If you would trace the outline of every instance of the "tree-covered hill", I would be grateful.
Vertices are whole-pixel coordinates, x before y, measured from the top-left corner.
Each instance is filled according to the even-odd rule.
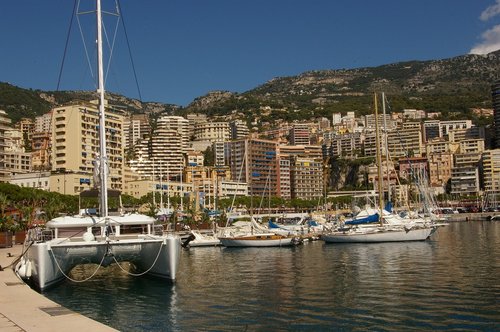
[[[356,111],[360,114],[370,113],[373,91],[383,91],[388,95],[391,110],[414,109],[467,115],[468,109],[477,107],[491,108],[491,84],[500,78],[500,50],[486,55],[466,55],[447,59],[423,61],[410,61],[365,68],[309,71],[296,76],[278,77],[244,93],[236,93],[224,91],[216,91],[197,98],[185,108],[169,104],[150,102],[144,102],[115,94],[108,94],[109,103],[136,113],[153,112],[169,112],[181,114],[201,112],[214,117],[235,117],[249,120],[263,120],[264,116],[269,120],[308,120],[314,117],[329,116],[334,112]],[[78,91],[44,91],[19,88],[6,83],[0,83],[0,109],[6,110],[14,122],[23,117],[33,117],[44,113],[54,106],[73,100],[87,100],[96,99],[94,92]],[[257,111],[263,108],[270,110],[265,116]]]

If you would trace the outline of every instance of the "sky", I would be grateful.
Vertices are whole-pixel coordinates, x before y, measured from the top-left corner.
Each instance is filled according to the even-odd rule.
[[[109,68],[106,75],[106,90],[146,101],[154,101],[185,106],[196,98],[216,89],[242,93],[254,88],[276,77],[296,75],[310,70],[345,69],[375,66],[402,61],[443,59],[472,53],[483,54],[500,49],[500,0],[213,0],[119,0],[124,24],[118,27]],[[71,20],[75,0],[3,0],[0,4],[0,80],[24,88],[49,90],[91,90],[96,86],[89,64],[95,61],[95,24],[91,15],[81,15]],[[116,18],[106,15],[106,45],[111,44]],[[90,10],[96,1],[80,0],[80,11]],[[115,0],[102,0],[104,9],[112,10]],[[111,47],[105,47],[108,60]]]

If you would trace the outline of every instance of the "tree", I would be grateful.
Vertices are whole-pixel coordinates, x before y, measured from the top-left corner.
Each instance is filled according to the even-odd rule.
[[[212,146],[209,146],[204,152],[203,150],[204,162],[204,166],[214,166],[215,162],[215,154],[213,149]]]

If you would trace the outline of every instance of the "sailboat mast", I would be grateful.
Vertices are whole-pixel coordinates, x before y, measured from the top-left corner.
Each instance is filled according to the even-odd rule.
[[[378,108],[377,95],[375,92],[374,95],[375,119],[375,125],[376,133],[375,137],[376,149],[376,159],[378,174],[378,179],[377,183],[378,185],[379,207],[380,218],[380,223],[382,226],[383,203],[383,199],[382,176],[382,168],[380,148],[379,128],[378,119]]]
[[[386,170],[387,174],[386,175],[388,191],[388,195],[387,198],[390,203],[391,201],[391,185],[390,181],[389,162],[389,158],[388,139],[386,114],[385,97],[385,92],[382,92],[382,101],[383,113],[384,131],[383,129],[384,137],[384,142],[383,140],[384,146],[385,156],[386,166]]]
[[[108,216],[107,178],[107,162],[106,141],[105,118],[105,99],[104,80],[103,57],[102,24],[101,0],[96,0],[96,11],[97,15],[96,19],[97,27],[97,35],[98,81],[98,87],[97,91],[99,95],[99,126],[100,148],[100,160],[99,164],[100,178],[100,190],[101,216],[106,217]]]

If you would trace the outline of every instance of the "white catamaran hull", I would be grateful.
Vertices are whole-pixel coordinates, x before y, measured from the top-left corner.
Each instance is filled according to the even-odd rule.
[[[117,262],[131,262],[136,268],[138,273],[147,272],[147,274],[166,279],[175,280],[177,271],[180,254],[179,238],[175,236],[151,238],[123,239],[119,241],[109,241],[73,242],[56,240],[32,244],[17,270],[27,279],[34,283],[35,287],[41,290],[47,289],[61,281],[68,276],[71,270],[78,265],[92,263],[104,266]]]
[[[424,241],[434,232],[435,228],[431,227],[427,227],[425,228],[419,228],[407,230],[404,229],[372,231],[366,232],[348,231],[344,232],[340,231],[322,234],[321,239],[327,243],[366,243],[389,242],[419,241]]]

